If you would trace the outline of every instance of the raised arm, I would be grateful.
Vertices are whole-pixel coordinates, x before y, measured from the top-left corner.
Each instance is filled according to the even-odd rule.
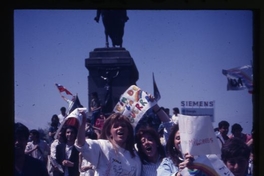
[[[83,112],[81,112],[82,116],[82,122],[79,128],[77,136],[76,143],[79,147],[82,147],[85,143],[85,130],[86,118],[86,114],[83,110]]]
[[[153,106],[153,110],[154,112],[159,118],[162,122],[170,122],[171,120],[167,113],[164,111],[164,109],[157,104]]]
[[[163,132],[163,136],[165,140],[165,144],[166,144],[169,137],[169,133],[171,128],[174,124],[170,117],[169,116],[164,110],[164,109],[157,104],[153,106],[153,111],[159,118],[163,124],[164,126]]]

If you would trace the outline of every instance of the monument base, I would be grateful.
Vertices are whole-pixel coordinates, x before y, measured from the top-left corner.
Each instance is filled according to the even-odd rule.
[[[97,92],[100,100],[103,105],[105,104],[107,89],[111,86],[110,91],[112,88],[111,95],[111,103],[107,102],[113,107],[107,107],[107,113],[111,113],[114,107],[118,101],[120,97],[128,87],[134,84],[135,86],[139,75],[135,64],[133,59],[130,55],[129,51],[124,48],[96,48],[91,53],[90,51],[89,58],[85,59],[85,65],[89,72],[88,79],[88,101],[90,105],[91,93],[93,92]]]

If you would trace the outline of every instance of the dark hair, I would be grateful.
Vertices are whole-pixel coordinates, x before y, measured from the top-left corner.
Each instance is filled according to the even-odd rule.
[[[66,130],[65,126],[61,126],[63,127],[61,128],[59,133],[61,133],[60,136],[60,141],[64,143],[66,143],[67,140],[66,137],[65,133],[66,135]]]
[[[28,139],[29,137],[29,129],[23,124],[19,122],[15,123],[14,124],[14,136],[19,135],[25,137],[25,139]]]
[[[166,145],[166,149],[167,155],[173,162],[175,166],[178,166],[181,161],[179,158],[180,156],[182,159],[182,155],[181,151],[176,148],[175,147],[174,141],[174,137],[177,132],[178,130],[179,132],[179,126],[176,124],[174,124],[171,128],[171,130],[169,134],[168,140]]]
[[[86,121],[86,123],[91,123],[91,119],[89,118],[87,118]]]
[[[142,144],[141,139],[144,134],[149,134],[154,140],[157,145],[157,151],[160,155],[161,156],[160,159],[161,161],[165,156],[165,151],[163,145],[161,144],[159,135],[156,130],[151,127],[141,127],[137,132],[135,136],[135,140],[138,150],[138,154],[143,164],[146,161],[148,161],[148,156],[143,152],[143,148]]]
[[[179,110],[179,108],[175,107],[173,109],[174,113],[175,111],[178,115],[180,113]]]
[[[40,135],[39,131],[35,129],[33,129],[29,131],[29,134],[34,134],[32,135],[37,136],[35,137],[39,139]]]
[[[73,130],[75,134],[75,139],[77,136],[78,131],[76,127],[72,125],[64,125],[63,127],[63,131],[61,131],[61,137],[64,142],[67,142],[66,133],[67,129],[69,129]]]
[[[248,160],[249,160],[250,152],[250,148],[241,140],[237,138],[230,138],[232,139],[228,139],[223,145],[221,149],[221,158],[224,162],[225,163],[230,159],[236,157],[243,157]]]
[[[92,94],[91,95],[96,98],[98,98],[98,96],[97,92],[92,92]]]
[[[97,134],[95,132],[93,129],[94,128],[92,128],[88,129],[85,133],[85,136],[89,138],[90,139],[94,139],[94,140],[98,138]]]
[[[232,125],[231,129],[231,133],[233,133],[238,130],[241,132],[243,129],[240,124],[235,123],[235,124]]]
[[[59,123],[59,119],[57,114],[54,114],[51,118],[51,126],[53,126],[57,127]]]
[[[111,128],[113,124],[124,124],[124,126],[128,129],[128,133],[127,140],[126,142],[125,149],[129,151],[132,157],[135,157],[134,148],[134,132],[133,127],[131,124],[129,119],[125,116],[119,113],[113,113],[105,120],[99,139],[107,139],[110,141],[112,140],[110,136],[111,136]]]
[[[229,128],[230,124],[228,122],[223,120],[224,121],[220,121],[218,124],[218,128],[220,129],[224,126],[225,126]]]
[[[66,111],[66,108],[65,107],[61,107],[60,110],[61,111]]]

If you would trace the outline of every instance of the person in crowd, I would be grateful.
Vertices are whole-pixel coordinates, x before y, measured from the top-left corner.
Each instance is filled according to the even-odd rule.
[[[29,136],[29,130],[24,124],[17,122],[18,123],[14,123],[14,160],[13,175],[16,176],[22,176],[20,175],[29,176],[48,176],[47,168],[46,168],[44,163],[38,159],[32,157],[26,154],[25,155],[25,151]]]
[[[94,176],[95,168],[90,162],[83,158],[82,154],[80,152],[79,155],[79,166],[80,176]],[[88,130],[90,131],[86,131],[85,134],[86,139],[91,139],[95,140],[98,139],[97,134],[92,130]]]
[[[77,134],[77,129],[73,126],[68,125],[70,126],[65,126],[65,133],[66,141],[65,143],[61,143],[56,146],[56,162],[61,165],[63,169],[63,174],[61,171],[55,170],[54,169],[53,176],[79,176],[79,153],[75,147],[74,144]]]
[[[62,123],[63,121],[67,116],[66,109],[67,111],[66,107],[61,107],[60,110],[61,113],[58,115],[60,125]]]
[[[250,153],[249,163],[248,164],[248,169],[247,173],[249,176],[253,175],[253,173],[254,167],[253,169],[254,163],[253,165],[254,155],[252,151]]]
[[[224,120],[222,122],[221,120],[218,124],[218,132],[216,132],[216,137],[217,137],[220,148],[221,148],[224,143],[229,139],[228,135],[230,123]]]
[[[50,148],[50,155],[48,157],[48,163],[47,167],[49,175],[52,176],[53,176],[53,174],[54,170],[59,171],[59,170],[63,171],[62,166],[57,163],[56,158],[56,146],[62,143],[65,143],[66,141],[65,133],[65,129],[66,128],[62,127],[57,136],[55,140],[51,143]]]
[[[142,171],[141,176],[157,175],[156,170],[164,157],[165,157],[165,151],[163,146],[160,141],[159,135],[156,130],[150,127],[143,127],[138,130],[136,135],[135,138],[136,145],[138,152],[138,154],[141,160],[142,164]]]
[[[177,124],[178,124],[178,115],[180,112],[178,107],[174,107],[173,110],[173,114],[171,118],[174,123]]]
[[[57,131],[60,124],[59,122],[59,118],[57,114],[54,114],[51,119],[51,123],[48,131],[49,140],[49,144],[50,144],[54,141],[54,137]]]
[[[113,175],[140,176],[141,172],[141,162],[139,157],[134,147],[134,132],[133,127],[127,117],[119,113],[113,113],[107,118],[105,122],[99,139],[95,140],[89,139],[85,139],[85,128],[86,116],[85,112],[81,112],[83,117],[82,122],[80,126],[75,145],[85,159],[95,166],[95,175]]]
[[[103,126],[106,118],[103,112],[101,112],[95,122],[94,128],[98,130],[100,133],[101,131]]]
[[[161,122],[160,126],[162,126],[163,130],[162,134],[163,132],[164,144],[162,145],[166,145],[167,139],[168,141],[169,134],[171,129],[174,124],[170,117],[169,116],[166,112],[163,107],[161,107],[157,104],[152,107],[153,112],[158,116],[158,117]]]
[[[162,109],[166,112],[169,117],[170,118],[171,118],[170,111],[170,110],[171,109],[167,108]]]
[[[50,148],[50,156],[55,159],[56,159],[56,149],[57,145],[62,144],[60,143],[65,143],[67,139],[66,140],[65,131],[65,127],[62,127],[58,134],[56,139],[51,143]]]
[[[86,123],[85,129],[85,133],[91,133],[97,135],[96,138],[99,138],[101,130],[100,130],[95,127],[91,125],[91,119],[89,118],[87,118]]]
[[[165,156],[165,152],[164,147],[161,143],[160,137],[158,133],[154,128],[150,126],[145,126],[147,127],[140,127],[135,136],[136,147],[140,158],[142,163],[142,167],[141,176],[153,175],[157,175],[157,171],[156,171],[162,160]],[[162,107],[160,108],[157,104],[152,107],[153,112],[158,116],[161,121],[164,128],[162,129],[164,135],[164,130],[169,131],[170,131],[170,129],[173,125],[174,124],[171,120],[167,112]],[[166,135],[165,140],[168,135]]]
[[[252,138],[252,136],[253,135],[249,134],[242,133],[243,129],[241,125],[237,123],[233,124],[231,128],[231,133],[233,134],[229,135],[229,138],[233,138],[235,137],[241,139],[243,142],[248,143]]]
[[[34,129],[33,129],[29,131],[29,137],[30,141],[27,144],[26,149],[25,147],[25,152],[26,154],[31,156],[42,161],[43,163],[47,164],[47,158],[50,152],[50,150],[49,146],[47,142],[41,139],[40,138],[40,134],[38,130]]]
[[[77,98],[77,93],[76,95],[72,95],[71,99],[69,99],[64,96],[61,97],[68,103],[68,109],[66,113],[66,114],[70,114],[72,110],[70,109],[72,109],[74,105],[74,101],[75,102]]]
[[[160,141],[164,148],[166,146],[166,142],[164,136],[164,125],[161,123],[158,128],[158,132],[160,140]]]
[[[171,175],[180,176],[182,175],[180,171],[187,167],[190,174],[197,176],[202,176],[205,174],[201,171],[196,169],[191,168],[194,160],[194,157],[188,153],[182,154],[180,146],[180,137],[179,126],[176,124],[174,124],[170,132],[166,146],[166,151],[167,157],[163,158],[163,159],[157,170],[157,176]]]
[[[250,157],[250,149],[241,139],[237,138],[232,138],[228,140],[227,140],[221,149],[221,158],[222,160],[230,171],[235,175],[233,176],[245,176],[247,175],[249,159]]]
[[[91,122],[92,126],[95,126],[96,121],[98,117],[100,114],[101,109],[101,105],[97,92],[92,92],[91,97],[90,109],[92,113],[92,120]]]
[[[91,124],[91,119],[89,118],[86,119],[85,128],[85,132],[86,132],[93,129],[92,125]]]
[[[218,131],[219,133],[219,128],[217,127],[214,128],[214,132],[217,136]]]

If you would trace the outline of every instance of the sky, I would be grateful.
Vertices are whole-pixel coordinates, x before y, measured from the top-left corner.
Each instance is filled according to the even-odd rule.
[[[217,127],[218,122],[225,120],[231,124],[240,123],[245,133],[250,133],[252,128],[253,114],[252,96],[246,90],[232,91],[227,91],[227,78],[222,74],[222,70],[251,64],[253,57],[252,49],[253,45],[252,11],[248,10],[128,10],[127,14],[129,19],[125,24],[125,30],[123,38],[123,47],[129,52],[135,63],[139,73],[139,78],[136,84],[143,90],[153,94],[152,74],[153,72],[161,95],[159,105],[170,109],[171,115],[173,106],[181,108],[181,101],[215,101],[213,126]],[[89,58],[89,53],[96,48],[105,48],[104,28],[101,19],[98,24],[94,20],[97,10],[37,10],[14,10],[14,59],[15,121],[23,123],[31,129],[36,128],[46,128],[53,114],[59,114],[62,106],[69,106],[61,97],[54,83],[61,84],[74,94],[78,93],[82,105],[88,108],[88,78],[89,72],[85,66],[85,59]]]

